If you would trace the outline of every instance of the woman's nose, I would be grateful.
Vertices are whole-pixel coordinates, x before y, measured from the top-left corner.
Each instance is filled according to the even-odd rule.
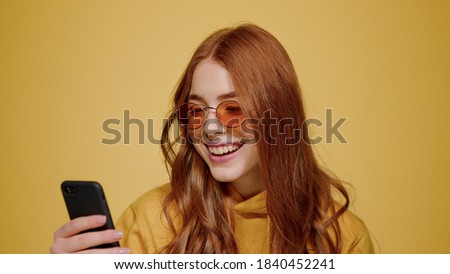
[[[225,133],[224,132],[224,128],[223,126],[217,117],[215,111],[209,110],[203,125],[203,130],[205,135],[209,137],[213,137],[216,135]]]

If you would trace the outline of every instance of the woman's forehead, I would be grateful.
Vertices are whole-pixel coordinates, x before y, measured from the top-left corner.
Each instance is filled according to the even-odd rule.
[[[194,72],[191,88],[188,100],[196,100],[210,102],[222,101],[226,99],[231,99],[236,97],[236,95],[231,77],[228,71],[220,65],[211,61],[205,60],[198,64]]]

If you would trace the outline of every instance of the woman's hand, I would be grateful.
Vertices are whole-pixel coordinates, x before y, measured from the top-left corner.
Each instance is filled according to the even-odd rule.
[[[54,241],[50,248],[50,253],[102,253],[106,254],[111,253],[120,253],[125,254],[130,252],[129,248],[117,247],[107,248],[87,249],[93,247],[103,244],[116,242],[122,238],[122,232],[110,229],[108,230],[78,234],[79,233],[86,230],[99,227],[106,223],[106,217],[102,215],[93,215],[91,216],[77,218],[70,221],[64,225],[54,233]]]

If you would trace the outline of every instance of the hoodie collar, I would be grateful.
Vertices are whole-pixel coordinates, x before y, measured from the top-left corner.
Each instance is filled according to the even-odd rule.
[[[248,214],[267,215],[267,211],[266,204],[267,193],[265,190],[245,200],[229,183],[228,185],[228,190],[230,195],[232,199],[236,202],[232,210],[237,214],[244,215]]]

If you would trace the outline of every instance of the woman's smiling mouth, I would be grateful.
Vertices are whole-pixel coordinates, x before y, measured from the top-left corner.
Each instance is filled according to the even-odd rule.
[[[204,144],[207,149],[209,155],[208,155],[211,162],[226,162],[234,158],[238,153],[239,149],[245,144],[238,143],[233,144],[214,145],[210,145]]]
[[[205,145],[210,153],[217,156],[229,154],[237,150],[241,147],[242,147],[242,144],[229,144],[231,145],[212,146]]]

